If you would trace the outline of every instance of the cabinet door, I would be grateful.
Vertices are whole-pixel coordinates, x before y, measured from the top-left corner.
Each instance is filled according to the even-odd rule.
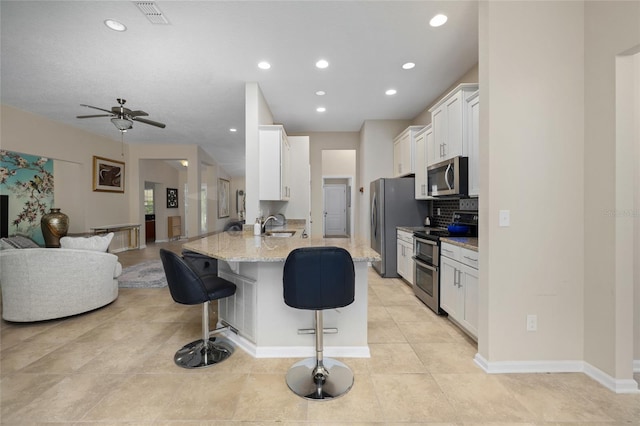
[[[458,156],[463,155],[463,100],[462,98],[463,92],[459,92],[445,103],[446,115],[445,119],[446,123],[446,131],[444,153],[443,159],[449,159]]]
[[[414,173],[413,154],[413,147],[412,138],[413,132],[409,131],[400,141],[401,147],[401,174],[404,176]]]
[[[471,196],[479,196],[479,96],[475,96],[474,98],[470,99],[467,105],[468,111],[468,121],[469,119],[468,130],[469,158],[469,181],[468,194]]]
[[[413,273],[414,271],[414,261],[412,257],[413,255],[413,245],[407,242],[403,242],[404,252],[404,258],[405,262],[404,269],[405,273],[404,277],[413,287],[414,281]]]
[[[446,110],[443,105],[441,107],[433,111],[432,115],[433,145],[433,160],[430,164],[438,163],[444,159],[444,154],[447,134],[446,119]]]
[[[288,140],[285,135],[283,135],[281,148],[282,148],[281,152],[282,156],[281,165],[282,163],[281,172],[282,179],[281,186],[281,200],[287,200],[291,197],[290,190],[291,187],[290,182],[290,146]]]
[[[402,242],[399,237],[397,240],[397,259],[396,266],[398,275],[405,277],[406,273],[405,268],[405,261],[403,255],[403,247]]]
[[[426,184],[426,133],[420,133],[415,140],[415,199],[423,199],[427,197]]]
[[[394,163],[393,177],[397,177],[401,176],[402,172],[402,146],[400,140],[394,141],[393,165]]]
[[[436,146],[434,135],[433,127],[425,133],[426,139],[426,165],[427,167],[438,162],[440,158],[439,156],[438,149]],[[426,176],[425,179],[426,182]]]
[[[461,298],[461,316],[458,320],[462,326],[466,328],[468,332],[477,338],[478,332],[478,272],[477,270],[465,265],[460,265],[459,275]]]
[[[280,129],[259,130],[259,200],[281,200],[282,196],[281,191],[282,176],[281,171],[281,162],[282,160],[281,147],[282,142]]]
[[[451,317],[456,318],[458,317],[457,307],[458,301],[458,295],[456,262],[445,257],[441,257],[440,276],[440,307],[450,315]]]

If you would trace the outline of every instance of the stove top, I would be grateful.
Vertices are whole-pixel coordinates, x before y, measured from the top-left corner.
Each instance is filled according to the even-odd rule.
[[[440,228],[429,228],[427,227],[422,230],[413,232],[415,237],[422,238],[437,241],[442,237],[447,237],[451,235],[446,229]]]

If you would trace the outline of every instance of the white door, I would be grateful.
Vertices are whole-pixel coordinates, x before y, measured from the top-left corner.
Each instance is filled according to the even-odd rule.
[[[324,236],[347,236],[346,227],[346,184],[324,184]]]

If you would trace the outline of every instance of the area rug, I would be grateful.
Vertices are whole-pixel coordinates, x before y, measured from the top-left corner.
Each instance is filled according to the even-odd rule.
[[[167,282],[161,260],[151,260],[124,269],[118,280],[119,287],[124,288],[158,288],[167,286]]]

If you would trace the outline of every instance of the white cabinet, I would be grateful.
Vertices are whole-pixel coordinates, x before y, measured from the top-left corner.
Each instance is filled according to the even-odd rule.
[[[468,164],[468,196],[479,196],[479,110],[480,106],[479,101],[479,91],[476,91],[467,98],[466,102],[467,114],[469,121],[467,138],[468,138],[469,153],[468,154],[469,159]]]
[[[416,133],[415,138],[415,199],[428,199],[427,182],[428,149],[429,145],[433,146],[433,137],[432,127],[430,124]]]
[[[412,257],[413,255],[413,234],[402,230],[397,230],[397,273],[413,286],[414,261]]]
[[[394,148],[393,152],[394,156],[393,161],[394,166],[393,177],[399,177],[411,175],[415,173],[415,134],[425,126],[409,126],[394,139]]]
[[[283,126],[279,125],[267,125],[259,127],[259,200],[287,200],[291,197],[290,178],[290,146]]]
[[[432,148],[433,150],[432,155],[428,160],[428,166],[457,156],[468,156],[468,143],[467,138],[468,116],[468,111],[465,105],[465,101],[469,94],[478,90],[478,84],[462,83],[444,97],[429,110],[432,115],[433,143]]]
[[[442,242],[441,247],[440,270],[440,307],[448,314],[450,318],[475,339],[477,339],[478,331],[478,252]]]
[[[237,330],[240,335],[255,343],[256,341],[256,319],[255,315],[257,308],[257,303],[256,282],[249,278],[223,270],[219,270],[219,276],[229,281],[233,282],[236,286],[236,291],[234,295],[218,300],[218,309],[219,319],[225,321]]]

